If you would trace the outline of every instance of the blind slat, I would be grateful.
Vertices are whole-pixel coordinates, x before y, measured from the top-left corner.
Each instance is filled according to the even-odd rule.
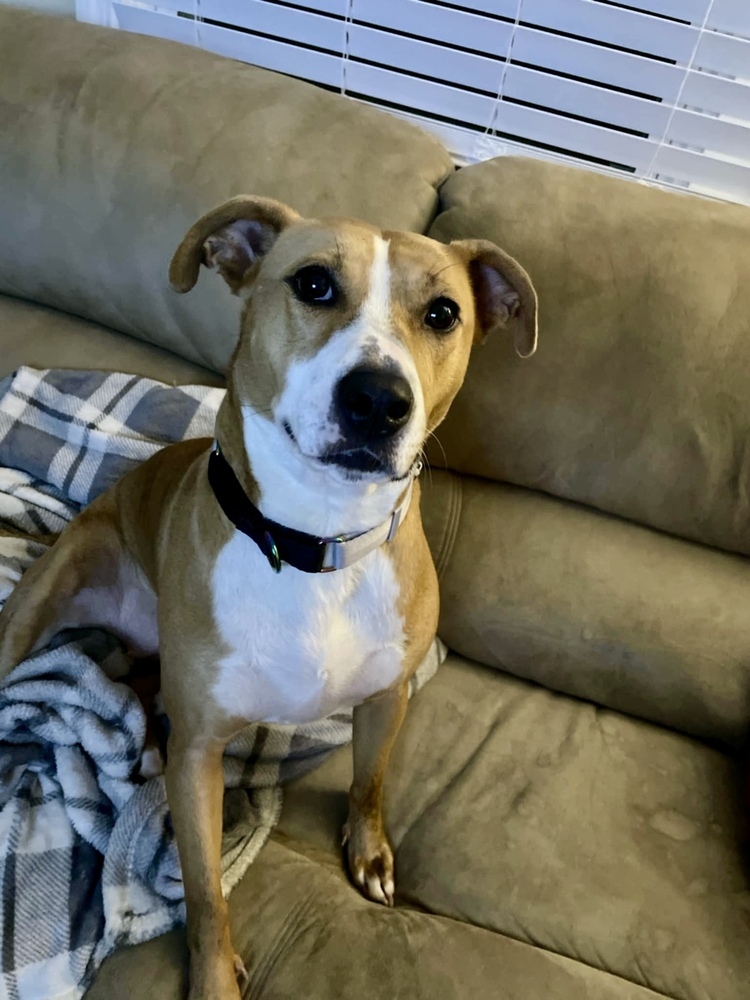
[[[523,0],[523,19],[527,22],[612,45],[687,63],[695,45],[698,29],[692,26],[642,13],[629,9],[597,3],[593,0],[565,0],[564,4],[556,0]]]
[[[720,113],[739,119],[750,120],[750,85],[709,74],[691,71],[687,76],[681,99],[688,106],[709,112]]]
[[[414,73],[430,77],[439,77],[449,83],[462,84],[473,89],[486,91],[494,95],[497,91],[501,78],[503,63],[491,58],[408,37],[391,35],[384,31],[359,25],[352,25],[349,32],[350,38],[349,49],[350,57],[363,59],[397,68],[407,67]]]
[[[594,43],[566,37],[531,29],[518,29],[512,57],[518,62],[539,66],[613,87],[653,96],[672,102],[677,98],[685,71],[673,64],[649,59],[640,55],[611,50],[604,51]]]
[[[750,190],[750,166],[734,163],[671,146],[667,145],[661,147],[655,163],[653,173],[658,175],[663,174],[680,179],[689,177],[693,183],[715,195],[730,195],[738,201],[747,201]]]
[[[702,35],[697,47],[696,56],[694,65],[699,68],[721,72],[725,74],[747,79],[750,75],[750,40],[708,31]]]
[[[343,18],[346,13],[348,5],[348,0],[282,0],[282,2],[288,2],[293,6],[307,10],[313,13],[325,13],[337,16]],[[184,0],[183,5],[184,8],[191,7],[193,0]],[[200,4],[203,5],[203,0],[199,0]]]
[[[518,5],[518,0],[450,0],[451,6],[460,8],[468,12],[479,12],[506,18],[512,21],[515,17]]]
[[[750,3],[746,0],[715,0],[708,19],[707,25],[716,30],[737,34],[746,37],[750,37]],[[750,66],[745,72],[750,76]]]
[[[505,57],[508,51],[513,30],[512,24],[486,18],[480,15],[426,3],[421,0],[353,0],[353,15],[357,20],[412,34],[418,37],[464,47],[478,52]]]
[[[665,16],[671,18],[700,24],[705,16],[710,0],[617,0],[623,6]]]
[[[306,46],[329,49],[339,54],[343,51],[345,26],[342,21],[295,8],[267,3],[263,0],[200,0],[199,10],[201,18],[236,26],[302,43]],[[192,14],[193,6],[190,0],[159,0],[160,8]]]
[[[708,152],[738,159],[746,159],[750,164],[750,129],[726,120],[699,114],[677,108],[671,121],[666,137],[667,141],[686,144]]]

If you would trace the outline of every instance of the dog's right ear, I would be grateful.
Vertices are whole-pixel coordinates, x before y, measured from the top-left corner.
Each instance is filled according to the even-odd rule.
[[[249,269],[255,261],[269,250],[282,230],[299,219],[299,214],[281,202],[269,198],[241,195],[206,213],[190,228],[174,254],[169,269],[170,284],[177,291],[182,293],[190,291],[196,283],[201,265],[218,270],[234,294],[238,293]]]

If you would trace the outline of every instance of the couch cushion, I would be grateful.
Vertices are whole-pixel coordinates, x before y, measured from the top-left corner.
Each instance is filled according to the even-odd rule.
[[[317,851],[307,843],[281,838],[268,844],[229,900],[233,939],[251,974],[243,995],[250,1000],[288,1000],[302,996],[307,1000],[421,1000],[521,1000],[548,996],[560,1000],[659,1000],[655,993],[577,962],[501,935],[407,907],[389,910],[364,900],[345,880],[340,865],[330,853]],[[186,956],[183,933],[174,933],[117,953],[105,962],[86,998],[92,1000],[184,1000],[186,993]]]
[[[504,158],[461,170],[441,188],[442,210],[429,233],[442,240],[479,236],[496,241],[525,264],[537,287],[540,301],[539,353],[528,362],[514,358],[510,338],[497,336],[475,355],[466,384],[439,435],[451,468],[536,488],[709,544],[750,554],[750,281],[750,209],[652,189],[628,181],[531,159]]]
[[[87,369],[92,368],[132,373],[175,384],[198,384],[221,385],[223,380],[217,374],[163,349],[62,312],[22,300],[0,295],[0,379],[23,365],[41,368],[54,367]]]
[[[435,470],[424,478],[422,508],[427,533],[441,578],[440,635],[453,649],[472,658],[564,692],[698,736],[743,745],[748,737],[748,693],[750,689],[750,570],[745,557],[711,549],[529,490]]]
[[[746,993],[750,969],[750,895],[738,845],[740,828],[734,767],[729,757],[692,739],[552,692],[452,656],[412,702],[395,750],[386,789],[387,824],[396,846],[397,909],[407,905],[533,944],[544,954],[562,955],[678,1000],[735,1000]],[[320,769],[288,789],[280,831],[339,857],[338,837],[351,771],[348,751],[341,751]],[[531,979],[520,997],[542,996]]]
[[[178,44],[0,7],[0,291],[50,304],[158,344],[215,370],[223,370],[236,341],[239,308],[219,280],[205,280],[186,298],[170,291],[166,272],[172,253],[189,226],[205,211],[238,192],[262,194],[285,200],[302,213],[356,215],[385,228],[425,229],[437,202],[436,187],[453,167],[449,156],[436,140],[399,119],[299,81]]]

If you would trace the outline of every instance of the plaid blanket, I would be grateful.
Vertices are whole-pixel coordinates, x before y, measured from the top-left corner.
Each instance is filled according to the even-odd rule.
[[[119,681],[132,667],[115,638],[93,631],[59,636],[50,646],[17,667],[0,688],[0,883],[2,887],[0,1000],[79,1000],[100,962],[118,946],[140,942],[170,929],[184,919],[181,875],[167,807],[163,777],[139,777],[146,722],[140,701],[129,687]],[[188,437],[211,436],[223,390],[199,386],[174,387],[121,373],[22,369],[0,383],[0,607],[26,568],[82,508],[134,466],[167,444]],[[225,893],[230,892],[264,844],[280,815],[282,783],[306,773],[352,736],[349,712],[301,727],[250,725],[228,746],[223,767],[226,785],[222,873]],[[445,651],[438,641],[414,680],[414,690],[434,672]]]

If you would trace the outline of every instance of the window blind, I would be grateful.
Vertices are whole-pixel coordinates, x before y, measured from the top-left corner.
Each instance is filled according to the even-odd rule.
[[[625,173],[643,181],[750,204],[750,0],[453,0],[158,0],[78,0],[78,18],[196,45],[216,53],[309,80],[412,119],[441,137],[461,164],[510,151],[574,161],[598,169]]]

